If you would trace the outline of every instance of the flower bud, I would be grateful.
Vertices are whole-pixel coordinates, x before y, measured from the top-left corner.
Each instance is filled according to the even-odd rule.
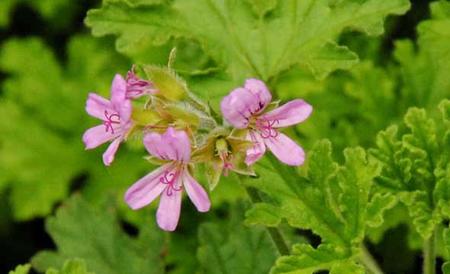
[[[253,169],[245,164],[245,159],[246,151],[252,144],[246,140],[233,135],[234,134],[227,129],[219,127],[210,132],[206,139],[205,143],[198,149],[194,152],[193,161],[200,163],[204,163],[205,167],[205,172],[210,189],[213,190],[217,185],[221,175],[227,176],[230,170],[241,174],[250,175],[254,175]]]
[[[178,101],[183,100],[187,96],[188,90],[186,83],[180,78],[171,70],[169,68],[165,68],[154,66],[144,66],[143,69],[147,76],[153,84],[154,88],[159,91],[154,95],[161,97],[170,101]]]

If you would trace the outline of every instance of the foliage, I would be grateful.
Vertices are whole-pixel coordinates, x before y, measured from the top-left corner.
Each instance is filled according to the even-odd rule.
[[[86,266],[84,261],[76,259],[73,260],[69,260],[65,262],[61,270],[61,271],[56,270],[52,268],[47,270],[44,274],[95,274],[86,270]],[[27,264],[28,265],[18,266],[14,272],[10,272],[9,274],[28,274],[30,269],[31,265]]]
[[[80,197],[74,196],[57,212],[56,217],[49,218],[46,223],[46,228],[58,247],[58,251],[42,251],[33,258],[32,263],[37,269],[43,271],[51,267],[60,267],[69,258],[81,258],[85,261],[88,268],[98,274],[129,273],[150,274],[163,273],[163,267],[161,254],[164,246],[164,238],[162,233],[155,232],[154,227],[147,224],[141,230],[138,238],[132,239],[122,231],[114,214],[114,207],[94,208]]]
[[[29,271],[31,267],[32,266],[28,264],[26,265],[20,265],[15,268],[15,270],[10,271],[9,274],[28,274]]]
[[[443,234],[445,246],[446,248],[446,252],[449,253],[450,253],[450,230],[447,228],[444,232]],[[450,263],[448,262],[447,262],[443,264],[442,269],[443,273],[446,274],[450,273]]]
[[[293,246],[292,255],[279,257],[271,273],[313,273],[320,270],[329,270],[333,273],[348,273],[346,269],[353,269],[354,273],[363,273],[361,265],[355,261],[360,253],[359,247],[362,243],[366,226],[376,226],[381,224],[383,211],[393,206],[396,202],[394,197],[390,195],[371,194],[372,179],[380,173],[380,166],[375,162],[366,158],[365,152],[361,148],[347,149],[344,153],[346,161],[344,165],[340,165],[331,159],[331,145],[329,141],[319,141],[309,154],[308,163],[308,169],[305,176],[300,176],[296,170],[279,164],[271,158],[259,171],[260,178],[250,183],[264,192],[271,198],[266,202],[258,204],[248,212],[247,222],[254,224],[264,224],[268,226],[277,226],[284,217],[290,225],[297,228],[310,230],[321,237],[321,243],[317,248],[307,244],[297,244]]]
[[[434,112],[439,101],[445,98],[450,98],[450,79],[448,75],[450,59],[446,57],[450,51],[449,35],[444,32],[448,29],[449,19],[449,7],[448,3],[442,1],[431,4],[432,18],[421,22],[417,28],[418,37],[417,46],[413,40],[402,39],[394,41],[393,60],[388,60],[379,61],[382,43],[381,39],[374,38],[369,40],[352,35],[348,47],[367,58],[347,71],[340,71],[331,75],[324,81],[317,81],[311,74],[300,68],[295,68],[280,76],[274,86],[280,99],[286,100],[299,96],[304,97],[316,107],[313,118],[316,122],[308,122],[297,129],[300,134],[313,142],[318,138],[325,136],[331,140],[336,150],[340,151],[349,146],[360,145],[367,147],[373,145],[374,141],[373,137],[377,132],[393,123],[399,122],[409,107],[422,107]]]
[[[118,190],[111,186],[122,183],[126,185],[128,180],[132,180],[134,174],[145,171],[143,162],[129,154],[130,165],[116,165],[107,172],[98,159],[98,153],[85,153],[82,147],[81,137],[83,130],[89,126],[88,118],[81,115],[87,94],[91,90],[99,90],[107,94],[112,77],[116,71],[126,68],[127,61],[112,52],[107,43],[83,36],[73,37],[68,46],[68,62],[64,66],[57,61],[53,53],[41,40],[34,38],[10,40],[3,45],[0,54],[0,69],[11,76],[3,83],[4,94],[0,103],[0,113],[3,118],[0,122],[0,142],[2,143],[0,156],[1,172],[0,187],[10,186],[12,190],[10,198],[15,218],[22,220],[49,214],[54,203],[66,197],[71,183],[82,175],[87,176],[87,196],[94,197],[100,192],[114,193]],[[28,198],[31,191],[34,199]],[[91,81],[93,74],[97,80]],[[110,60],[116,60],[112,66]]]
[[[446,100],[441,103],[439,107],[443,116],[438,119],[433,119],[427,116],[426,110],[415,108],[410,109],[405,116],[404,121],[407,128],[406,132],[398,136],[398,126],[391,126],[377,136],[377,148],[371,151],[373,155],[383,163],[383,172],[377,179],[377,183],[385,192],[396,193],[402,202],[408,206],[410,215],[417,231],[424,239],[429,239],[439,223],[449,216],[449,198],[448,194],[450,173],[449,157],[450,153],[449,147],[450,125],[449,115],[450,107],[450,101]]]
[[[197,256],[201,264],[201,269],[200,273],[217,274],[235,273],[238,274],[260,274],[267,273],[276,259],[274,247],[267,234],[262,228],[254,227],[253,228],[245,227],[242,222],[243,212],[242,208],[237,207],[232,211],[232,215],[230,221],[224,224],[210,223],[205,223],[200,226],[198,234],[199,238],[199,247],[197,251]]]
[[[296,129],[297,133],[305,136],[309,146],[321,136],[327,136],[332,142],[338,153],[347,147],[359,145],[366,146],[373,144],[373,137],[379,130],[396,121],[403,111],[395,107],[400,98],[397,94],[395,78],[387,71],[376,65],[371,60],[365,60],[354,66],[350,71],[335,73],[324,81],[317,81],[309,74],[301,70],[297,70],[283,76],[275,86],[281,98],[293,98],[298,92],[309,100],[315,107],[313,118],[317,123],[307,122]],[[334,155],[340,158],[341,155]]]
[[[118,35],[117,50],[132,56],[137,52],[150,49],[154,46],[163,45],[172,39],[185,38],[199,43],[205,54],[212,59],[219,69],[214,75],[210,75],[202,87],[214,90],[214,98],[220,97],[226,93],[230,87],[236,86],[249,77],[257,77],[266,81],[274,78],[297,63],[310,68],[320,79],[337,69],[348,69],[359,60],[357,56],[346,47],[336,43],[335,39],[344,29],[355,29],[371,35],[380,35],[383,30],[383,19],[389,14],[403,14],[409,7],[409,2],[405,0],[385,1],[376,0],[356,1],[330,1],[322,0],[300,1],[296,0],[282,1],[193,1],[145,1],[138,4],[125,1],[105,1],[102,8],[90,11],[86,19],[87,25],[91,27],[94,35],[99,36],[110,34]]]
[[[8,25],[10,18],[11,13],[16,6],[23,3],[34,8],[40,12],[45,19],[52,21],[57,24],[52,25],[54,26],[61,26],[67,24],[70,20],[76,7],[75,2],[71,1],[61,0],[43,0],[39,1],[21,0],[2,0],[0,3],[0,28]]]
[[[450,98],[450,81],[447,76],[450,68],[450,35],[449,31],[450,27],[450,6],[448,2],[444,1],[431,3],[430,7],[431,13],[431,19],[423,21],[417,26],[418,38],[417,44],[420,50],[416,51],[411,41],[406,40],[397,41],[396,46],[395,57],[402,67],[401,78],[404,85],[401,91],[403,99],[402,106],[406,103],[410,106],[433,108],[444,98]]]
[[[246,274],[271,273],[368,273],[366,241],[383,260],[387,234],[402,223],[411,252],[432,244],[444,273],[450,273],[450,100],[450,1],[433,1],[427,10],[419,11],[415,0],[411,14],[386,20],[389,15],[402,15],[411,7],[408,0],[105,0],[99,7],[88,12],[85,22],[97,39],[83,34],[58,32],[73,22],[81,2],[61,0],[0,0],[0,26],[2,34],[0,44],[0,196],[6,198],[0,220],[0,239],[10,227],[8,221],[28,221],[47,216],[46,229],[56,245],[55,249],[39,251],[28,264],[18,266],[9,274],[27,274],[32,268],[46,274],[160,273],[181,274],[231,273]],[[155,79],[153,85],[162,90],[172,87],[174,107],[170,111],[180,111],[179,97],[188,96],[191,104],[205,98],[211,107],[199,106],[222,124],[217,106],[224,95],[250,77],[264,79],[277,101],[285,102],[293,98],[303,98],[315,108],[309,121],[285,132],[304,146],[307,160],[305,167],[292,168],[279,163],[270,153],[255,166],[257,176],[244,178],[233,173],[222,179],[211,195],[212,211],[200,216],[184,203],[182,211],[185,216],[176,232],[171,234],[160,232],[153,223],[154,205],[138,213],[127,210],[123,198],[125,188],[151,170],[152,166],[143,160],[142,144],[136,139],[121,149],[113,166],[106,168],[101,163],[101,150],[85,152],[80,137],[95,121],[83,113],[88,92],[94,91],[106,96],[115,73],[125,74],[133,62],[145,70],[137,75]],[[8,29],[13,11],[20,6],[30,7],[42,17],[55,37],[11,37]],[[288,255],[279,255],[267,227],[282,232],[290,249]],[[247,187],[258,192],[262,201],[249,206],[242,202]],[[208,173],[201,166],[191,171],[204,184]]]

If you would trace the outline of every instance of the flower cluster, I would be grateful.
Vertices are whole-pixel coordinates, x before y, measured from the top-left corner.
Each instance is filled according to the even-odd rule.
[[[230,171],[246,175],[255,175],[252,167],[264,154],[267,148],[282,162],[288,165],[298,166],[303,164],[305,157],[303,149],[279,130],[283,128],[300,123],[309,117],[312,111],[312,106],[302,100],[297,99],[280,106],[272,101],[272,96],[264,82],[256,79],[246,79],[244,86],[233,90],[223,99],[220,106],[224,121],[222,125],[217,122],[210,113],[209,107],[189,92],[186,84],[169,69],[146,66],[142,68],[149,81],[137,76],[135,66],[130,70],[125,78],[116,74],[112,83],[110,101],[94,93],[89,94],[86,106],[86,113],[101,120],[101,124],[87,130],[82,138],[87,149],[91,149],[107,142],[111,142],[103,155],[103,161],[106,166],[111,164],[120,144],[133,135],[142,137],[143,144],[150,155],[147,159],[161,166],[132,185],[125,194],[125,201],[133,209],[140,209],[160,197],[159,206],[157,210],[157,223],[163,230],[170,231],[175,230],[179,220],[183,189],[199,212],[207,212],[211,205],[207,192],[192,176],[196,165],[204,165],[210,189],[213,190],[222,175],[227,176]]]

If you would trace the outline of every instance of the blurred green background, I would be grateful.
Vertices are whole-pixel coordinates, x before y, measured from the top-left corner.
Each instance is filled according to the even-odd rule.
[[[143,154],[140,147],[131,145],[119,152],[118,159],[111,168],[105,168],[101,161],[102,149],[86,152],[81,141],[82,132],[96,122],[85,114],[84,105],[88,92],[96,91],[107,96],[113,75],[118,72],[124,75],[131,65],[131,58],[115,52],[113,37],[93,38],[83,23],[87,10],[101,5],[99,0],[45,0],[41,1],[23,0],[0,0],[0,273],[6,273],[16,265],[27,262],[38,251],[56,247],[44,228],[44,218],[53,214],[63,200],[75,193],[94,206],[113,204],[118,208],[119,224],[126,233],[134,238],[141,223],[152,223],[152,207],[136,213],[127,210],[121,198],[127,186],[149,171],[150,167],[142,158]],[[449,98],[450,86],[450,61],[439,67],[433,66],[433,55],[440,42],[418,44],[416,28],[419,22],[430,17],[429,1],[414,0],[410,11],[402,16],[388,18],[384,36],[372,38],[353,32],[346,32],[338,39],[360,56],[362,62],[349,71],[336,71],[325,80],[317,80],[303,68],[294,68],[270,84],[280,100],[301,97],[312,103],[316,110],[312,119],[289,132],[308,150],[314,141],[321,138],[328,138],[332,140],[336,157],[342,157],[341,150],[348,146],[371,146],[378,131],[399,120],[409,106],[418,106],[433,110],[441,98]],[[395,221],[385,225],[381,231],[390,231],[384,239],[377,230],[372,232],[369,247],[387,273],[417,273],[420,269],[420,252],[414,249],[414,235],[408,235],[409,224],[399,224],[406,211],[401,208],[389,213]],[[232,176],[212,194],[215,211],[207,216],[196,213],[190,204],[184,203],[179,233],[170,237],[182,239],[183,235],[196,235],[198,219],[218,221],[233,217],[229,212],[233,207],[246,207],[235,201],[246,198]],[[130,57],[139,62],[152,62],[164,65],[172,45]],[[186,260],[180,265],[173,254],[165,268],[170,273],[186,273],[199,262]],[[184,58],[195,57],[199,49],[184,41],[178,41],[176,45],[186,53],[177,60],[179,72],[183,75]],[[197,238],[186,241],[176,249],[182,258],[197,248]],[[317,241],[309,231],[294,231],[292,237]],[[202,68],[214,65],[209,60],[198,60],[197,65]],[[210,93],[207,99],[214,98]]]

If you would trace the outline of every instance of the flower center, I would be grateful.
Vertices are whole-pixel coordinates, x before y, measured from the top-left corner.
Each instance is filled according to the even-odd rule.
[[[145,93],[146,89],[149,85],[146,81],[131,79],[127,86],[127,96],[128,98],[132,98],[134,96],[139,96]]]
[[[173,195],[174,191],[180,191],[182,190],[182,186],[177,186],[175,185],[177,177],[178,177],[178,172],[176,173],[166,171],[163,176],[160,177],[160,183],[165,184],[167,185],[166,190],[167,197]]]
[[[231,162],[231,157],[232,157],[228,152],[224,151],[224,152],[219,153],[219,157],[220,157],[224,165],[223,168],[223,174],[224,176],[228,176],[229,172],[228,171],[232,169],[233,169],[233,165]]]
[[[279,120],[276,119],[271,121],[264,119],[260,119],[256,120],[256,126],[259,132],[260,132],[260,136],[264,139],[271,138],[276,138],[279,134],[279,133],[274,127],[274,125],[279,123]]]
[[[114,129],[113,124],[120,124],[120,116],[116,113],[109,114],[107,110],[105,110],[104,115],[106,119],[104,122],[105,128],[105,132],[111,132],[111,134],[114,134]]]

